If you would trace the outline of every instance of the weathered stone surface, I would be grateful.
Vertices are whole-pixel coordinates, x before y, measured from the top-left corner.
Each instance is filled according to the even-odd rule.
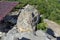
[[[0,32],[0,37],[1,37],[6,34],[2,32]]]
[[[60,25],[59,25],[56,23],[47,19],[44,19],[44,22],[47,23],[48,26],[46,27],[50,29],[51,30],[47,32],[53,31],[52,32],[51,36],[53,33],[54,36],[59,37],[60,37]]]
[[[7,39],[12,40],[16,40],[21,39],[21,40],[25,39],[36,40],[49,40],[46,35],[42,30],[40,30],[36,32],[37,34],[35,35],[32,33],[25,32],[21,33],[18,32],[16,27],[14,27],[14,28],[10,30],[7,34],[3,36],[1,40],[9,40]],[[37,35],[38,33],[40,35]]]
[[[45,33],[46,32],[44,32],[41,30],[34,31],[36,26],[39,21],[39,18],[40,16],[38,12],[33,6],[29,5],[28,5],[23,8],[25,9],[22,9],[17,21],[17,25],[16,23],[17,26],[15,26],[5,35],[0,39],[3,40],[50,40]]]
[[[13,28],[5,35],[0,39],[3,40],[9,40],[7,39],[12,40],[16,39],[16,35],[19,36],[19,32],[18,34],[16,27]]]
[[[21,31],[33,31],[34,26],[35,27],[39,20],[39,16],[40,16],[38,12],[33,6],[29,5],[28,5],[23,8],[25,9],[22,9],[17,21],[17,26],[20,32]],[[34,30],[35,30],[35,29],[34,28]]]

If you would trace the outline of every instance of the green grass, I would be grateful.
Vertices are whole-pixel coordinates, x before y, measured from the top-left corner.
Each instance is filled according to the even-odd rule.
[[[46,29],[47,24],[43,22],[44,23],[41,23],[37,24],[37,28],[38,30],[42,30],[46,31],[47,27]]]

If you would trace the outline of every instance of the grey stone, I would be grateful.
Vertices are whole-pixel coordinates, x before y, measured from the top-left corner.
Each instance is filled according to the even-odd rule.
[[[18,38],[21,39],[26,38],[24,39],[36,40],[49,40],[43,31],[39,30],[38,30],[36,35],[35,35],[32,33],[25,32],[21,33],[18,32],[16,28],[14,28],[10,30],[7,34],[3,36],[1,40],[9,40],[7,39],[12,40],[18,40]],[[38,34],[40,35],[38,37],[37,33]],[[38,33],[38,32],[39,32],[40,33]]]
[[[0,32],[0,37],[1,37],[6,34],[2,32]]]
[[[16,38],[20,35],[19,34],[17,31],[16,27],[15,27],[9,31],[6,35],[2,36],[1,40],[9,40],[7,39],[11,40],[18,39]]]
[[[42,30],[38,30],[37,32],[36,30],[36,35],[40,37],[46,36],[46,35]]]
[[[55,38],[52,36],[48,34],[46,34],[47,38],[51,40],[57,40],[57,38]]]
[[[23,8],[25,9],[22,9],[17,21],[17,25],[16,23],[17,26],[14,26],[11,30],[10,29],[8,33],[1,38],[1,40],[24,40],[22,39],[27,40],[51,40],[49,39],[48,38],[45,33],[46,32],[44,32],[41,30],[39,30],[35,31],[35,28],[39,20],[40,15],[36,9],[32,6],[30,5],[28,5]],[[35,18],[36,18],[36,19],[35,20]]]
[[[52,30],[51,36],[52,34],[56,37],[60,37],[60,25],[59,25],[56,23],[50,20],[46,19],[44,19],[44,22],[48,24],[47,25],[46,27],[50,29],[51,32]]]
[[[26,30],[27,29],[31,30],[31,31],[35,30],[35,26],[36,26],[39,20],[40,15],[39,14],[37,10],[32,6],[28,4],[28,5],[23,8],[25,9],[22,9],[17,21],[17,26],[20,31],[21,31],[20,28],[22,28]]]

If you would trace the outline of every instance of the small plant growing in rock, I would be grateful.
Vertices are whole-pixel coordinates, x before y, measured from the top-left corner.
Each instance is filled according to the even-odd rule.
[[[40,30],[40,29],[46,31],[46,23],[40,23],[38,24],[37,25],[37,29]]]

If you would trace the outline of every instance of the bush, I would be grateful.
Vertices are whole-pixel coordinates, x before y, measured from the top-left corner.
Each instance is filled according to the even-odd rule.
[[[40,30],[40,29],[46,31],[47,27],[46,29],[47,24],[43,22],[45,21],[43,21],[44,19],[43,15],[40,19],[41,22],[38,24],[37,25],[37,29]]]
[[[37,24],[37,29],[40,30],[41,29],[42,30],[46,30],[46,23],[41,23]]]

